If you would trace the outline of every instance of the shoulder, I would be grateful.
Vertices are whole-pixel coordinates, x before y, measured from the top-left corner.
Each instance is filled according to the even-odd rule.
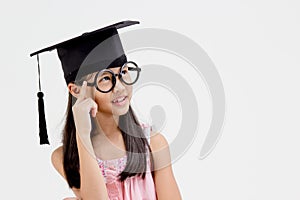
[[[182,199],[173,173],[172,165],[172,161],[168,142],[164,135],[158,132],[151,132],[150,143],[150,145],[152,152],[154,163],[154,181],[158,199]]]
[[[61,146],[57,148],[52,152],[51,158],[52,164],[54,167],[64,179],[66,179],[65,172],[64,174],[63,161],[63,147]],[[80,197],[80,189],[78,189],[73,187],[71,188],[74,193],[77,197]]]
[[[52,152],[51,159],[52,164],[57,171],[64,177],[63,160],[63,147],[61,146],[57,148]]]
[[[57,165],[58,162],[62,162],[63,156],[63,147],[61,146],[57,148],[52,152],[51,156],[51,160],[53,165]]]
[[[154,161],[154,169],[155,171],[163,169],[167,167],[168,168],[170,167],[171,163],[171,156],[167,139],[161,133],[157,132],[151,132],[150,143],[150,148],[151,148]]]
[[[168,148],[169,146],[167,139],[162,134],[158,132],[151,132],[150,137],[150,146],[153,152],[158,151],[165,148]]]
[[[169,147],[167,139],[159,132],[155,132],[152,128],[152,126],[148,123],[141,122],[141,126],[147,138],[150,145],[150,147],[153,153],[155,152],[159,152],[164,149],[167,149],[167,151]]]

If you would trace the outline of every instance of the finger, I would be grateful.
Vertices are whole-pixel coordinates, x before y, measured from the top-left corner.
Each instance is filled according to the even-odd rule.
[[[92,103],[90,112],[91,112],[92,117],[96,117],[96,115],[98,111],[98,106],[96,102],[90,98],[89,98],[91,103]]]
[[[78,99],[82,100],[85,99],[86,93],[87,82],[85,81],[84,81],[81,87],[79,94]]]
[[[83,108],[88,109],[85,111],[87,111],[94,117],[95,117],[97,112],[98,112],[98,104],[91,98],[89,97],[85,99],[80,103],[82,107]]]
[[[95,117],[96,117],[96,115],[98,111],[97,106],[96,107],[92,109],[92,116]]]
[[[98,111],[98,105],[97,104],[93,99],[89,98],[90,110],[90,114],[91,112],[92,117],[96,117],[96,115]]]

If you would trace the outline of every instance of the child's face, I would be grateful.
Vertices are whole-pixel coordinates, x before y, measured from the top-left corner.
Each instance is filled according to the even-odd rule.
[[[112,114],[118,116],[126,114],[129,108],[130,101],[132,96],[132,85],[127,85],[117,78],[116,77],[116,82],[115,86],[112,91],[111,91],[107,93],[103,93],[99,91],[94,88],[94,99],[95,101],[98,105],[98,112],[108,114]],[[120,72],[120,67],[116,67],[114,68],[108,68],[114,72],[115,74]]]
[[[103,93],[97,90],[94,86],[90,86],[86,88],[86,97],[89,97],[93,99],[98,105],[98,114],[102,113],[103,114],[112,114],[118,116],[126,114],[129,108],[130,101],[132,96],[132,85],[128,85],[119,80],[120,79],[116,77],[116,83],[114,87],[111,91],[107,93]],[[73,96],[77,97],[78,94],[82,86],[78,86],[72,83],[71,82],[68,86],[69,90]],[[88,78],[87,82],[89,83],[93,83],[95,76],[98,73],[96,72],[92,74]],[[109,68],[112,72],[116,74],[120,72],[120,67],[116,67],[112,68]]]

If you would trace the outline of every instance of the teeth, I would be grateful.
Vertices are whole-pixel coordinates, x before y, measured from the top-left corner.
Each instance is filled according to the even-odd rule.
[[[112,102],[115,103],[123,101],[126,97],[122,97],[122,98],[117,99]]]

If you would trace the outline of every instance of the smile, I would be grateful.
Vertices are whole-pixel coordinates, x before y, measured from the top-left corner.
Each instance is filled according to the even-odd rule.
[[[125,97],[121,97],[112,101],[113,104],[118,105],[124,105],[127,99],[127,96],[123,96]]]

